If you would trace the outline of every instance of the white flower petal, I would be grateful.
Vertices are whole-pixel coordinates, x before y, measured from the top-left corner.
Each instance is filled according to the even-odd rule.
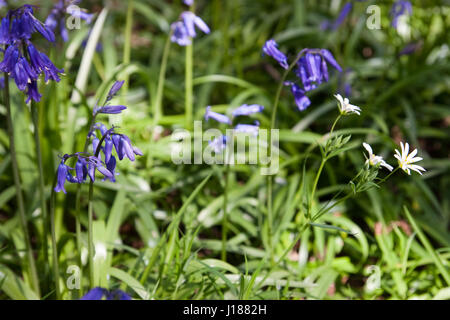
[[[412,159],[416,154],[417,156],[417,149],[416,149],[410,153],[407,157],[408,160]]]
[[[369,156],[373,154],[373,151],[370,145],[364,142],[363,145],[364,148],[368,151],[369,155]]]

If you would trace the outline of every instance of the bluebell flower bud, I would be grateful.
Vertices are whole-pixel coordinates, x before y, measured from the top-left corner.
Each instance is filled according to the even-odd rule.
[[[205,116],[204,116],[206,121],[207,121],[211,118],[217,121],[222,123],[231,124],[231,121],[228,116],[212,111],[211,110],[211,106],[208,106],[206,109]]]
[[[255,104],[249,105],[245,104],[241,106],[236,108],[232,113],[233,117],[242,116],[247,116],[251,115],[255,113],[259,113],[263,111],[265,107],[257,104]]]
[[[235,132],[240,133],[245,133],[250,134],[256,137],[257,135],[258,137],[259,129],[259,121],[258,123],[256,120],[255,125],[244,124],[240,124],[236,125],[235,129]]]
[[[275,59],[284,69],[288,69],[289,66],[287,62],[287,58],[285,54],[278,49],[278,45],[275,41],[275,40],[272,39],[267,41],[266,42],[263,47],[263,53],[268,55]]]
[[[64,187],[68,172],[68,167],[65,165],[64,160],[59,164],[57,172],[57,183],[54,189],[55,192],[58,192],[62,191],[66,194],[67,193]]]

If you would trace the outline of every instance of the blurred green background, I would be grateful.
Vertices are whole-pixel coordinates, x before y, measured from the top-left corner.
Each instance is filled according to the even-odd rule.
[[[119,287],[140,298],[171,299],[296,299],[300,298],[363,299],[450,298],[450,290],[436,265],[432,252],[437,252],[448,271],[450,252],[449,220],[450,191],[450,58],[450,9],[448,1],[414,1],[408,28],[400,32],[392,27],[389,11],[393,1],[354,1],[351,13],[338,30],[322,30],[323,21],[334,21],[346,1],[284,0],[197,0],[195,10],[211,28],[211,34],[198,36],[194,42],[194,120],[202,120],[207,105],[224,112],[243,103],[257,103],[265,106],[265,112],[257,117],[263,129],[270,127],[270,113],[282,69],[271,59],[260,54],[266,40],[274,38],[291,60],[303,48],[328,48],[345,71],[333,74],[329,82],[308,94],[312,103],[306,111],[299,112],[288,89],[283,90],[276,123],[280,129],[281,169],[274,181],[274,211],[275,253],[281,257],[297,234],[302,203],[295,196],[303,181],[312,181],[320,161],[317,148],[303,169],[305,150],[329,130],[337,114],[334,93],[350,94],[350,101],[363,109],[361,117],[346,117],[339,125],[340,132],[352,134],[351,149],[328,162],[316,193],[322,204],[347,183],[365,163],[361,142],[368,142],[391,163],[395,163],[392,154],[402,140],[418,148],[427,172],[422,176],[398,172],[379,189],[369,190],[335,208],[320,221],[353,232],[348,234],[337,229],[309,228],[278,265],[259,264],[267,249],[266,180],[257,166],[232,166],[228,202],[230,220],[227,262],[220,261],[221,220],[224,183],[221,166],[193,165],[178,166],[171,162],[171,132],[184,126],[185,48],[171,44],[161,105],[163,116],[155,119],[156,98],[162,57],[171,25],[187,7],[180,1],[131,0],[125,1],[81,1],[80,6],[97,15],[105,15],[96,52],[91,56],[84,55],[86,41],[93,41],[90,28],[98,21],[69,32],[70,40],[45,49],[58,67],[65,67],[65,75],[60,83],[46,85],[39,105],[46,185],[49,195],[59,155],[82,150],[87,132],[88,116],[98,98],[105,94],[115,79],[127,81],[115,102],[129,106],[122,116],[110,116],[109,122],[120,127],[145,154],[135,162],[119,163],[117,183],[96,182],[94,207],[96,220],[94,239],[107,244],[109,256],[98,267],[102,285],[111,288]],[[4,116],[4,105],[0,109],[0,267],[4,276],[0,277],[0,299],[31,298],[32,294],[16,285],[22,276],[20,257],[23,242],[18,219]],[[21,93],[11,85],[16,141],[33,245],[37,251],[42,226],[36,189],[37,179],[30,115]],[[68,194],[57,197],[56,221],[62,284],[66,283],[68,266],[77,264],[74,218],[76,185],[67,185]],[[199,183],[212,171],[212,178],[185,208],[181,223],[164,238],[168,225]],[[367,29],[367,7],[375,3],[381,10],[381,29]],[[44,21],[52,1],[29,1],[40,6],[35,15]],[[148,279],[138,286],[148,259],[152,264]],[[36,257],[44,286],[47,269]],[[81,208],[87,208],[87,186],[81,196]],[[64,299],[76,298],[77,294],[65,287]],[[412,225],[402,207],[407,206],[417,226]],[[408,44],[416,49],[408,54],[400,54]],[[421,231],[427,239],[432,250],[417,236]],[[76,89],[80,77],[87,76],[83,86]],[[370,285],[379,275],[380,287]],[[86,228],[87,217],[83,212],[82,223]]]

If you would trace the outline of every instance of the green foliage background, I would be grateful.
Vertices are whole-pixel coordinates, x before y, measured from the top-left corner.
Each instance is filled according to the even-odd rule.
[[[303,48],[328,48],[347,72],[344,77],[336,75],[309,95],[313,104],[304,112],[298,112],[288,88],[282,92],[277,121],[280,130],[281,166],[274,188],[274,251],[282,260],[275,264],[267,263],[266,177],[261,176],[258,166],[232,166],[229,186],[228,207],[230,219],[227,262],[220,260],[221,221],[224,183],[222,166],[193,165],[177,166],[170,161],[171,131],[184,126],[185,49],[174,44],[170,48],[160,119],[155,117],[157,91],[162,57],[170,26],[186,8],[180,1],[132,0],[126,1],[82,1],[81,6],[98,15],[104,7],[108,8],[99,38],[102,48],[91,57],[84,56],[83,40],[89,35],[89,25],[70,32],[70,41],[46,49],[57,66],[66,68],[62,82],[42,87],[43,99],[39,105],[45,176],[48,198],[60,155],[82,150],[87,130],[87,120],[96,100],[105,95],[114,80],[128,80],[116,101],[129,107],[120,117],[110,116],[109,123],[118,125],[145,154],[136,161],[119,163],[117,183],[97,182],[94,195],[94,240],[107,246],[107,258],[95,264],[97,281],[102,287],[124,289],[135,298],[174,299],[449,299],[450,288],[435,259],[441,260],[448,274],[450,253],[449,218],[450,56],[449,49],[450,9],[446,1],[414,1],[410,36],[402,36],[390,26],[389,10],[393,1],[376,1],[381,9],[381,30],[368,30],[366,8],[375,1],[354,2],[352,14],[336,32],[319,29],[324,19],[336,19],[340,1],[228,0],[196,1],[196,12],[211,26],[212,34],[198,36],[194,42],[194,120],[201,120],[207,105],[224,112],[243,103],[259,103],[267,108],[258,118],[263,128],[270,127],[270,113],[281,70],[272,59],[260,55],[265,40],[274,38],[291,58]],[[368,142],[391,163],[395,163],[392,154],[402,140],[418,148],[427,172],[422,176],[398,172],[379,189],[373,189],[336,207],[319,221],[333,228],[309,226],[301,235],[300,242],[293,244],[303,218],[301,198],[307,195],[320,161],[320,152],[316,147],[305,163],[306,150],[328,132],[338,111],[333,96],[345,82],[352,86],[351,102],[363,108],[361,117],[346,117],[337,127],[338,132],[352,135],[350,149],[329,161],[320,180],[315,205],[323,204],[347,183],[365,163],[361,142]],[[0,299],[37,299],[21,266],[24,245],[17,212],[5,120],[5,107],[1,105],[0,113]],[[37,191],[37,173],[30,115],[21,92],[12,90],[15,132],[30,229],[37,260],[43,298],[53,298],[50,266],[43,262],[39,250],[43,229]],[[78,264],[74,222],[76,185],[67,185],[68,194],[57,196],[56,225],[61,271],[59,277],[65,300],[78,298],[87,288],[87,267],[83,271],[83,291],[71,290],[66,287],[69,266]],[[41,6],[37,14],[43,21],[51,5],[51,1],[30,1]],[[399,56],[399,52],[410,42],[421,44],[414,54]],[[75,88],[77,75],[87,71],[86,87]],[[381,286],[374,291],[367,287],[375,274],[380,276]],[[87,209],[87,186],[83,186],[80,208]],[[85,231],[88,219],[84,209],[81,219]],[[211,173],[201,190],[195,188]],[[81,94],[80,102],[73,98],[74,91]]]

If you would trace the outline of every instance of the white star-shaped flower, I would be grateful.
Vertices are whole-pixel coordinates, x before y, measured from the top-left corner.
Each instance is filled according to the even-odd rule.
[[[377,166],[379,165],[384,167],[391,171],[393,170],[393,167],[385,162],[381,156],[378,156],[374,154],[372,149],[370,145],[366,143],[363,143],[364,148],[366,149],[369,155],[368,159],[366,160],[366,164],[368,164],[372,166]]]
[[[340,94],[336,94],[334,95],[338,102],[338,106],[341,113],[341,114],[345,115],[347,114],[354,113],[358,115],[360,115],[360,113],[361,109],[358,107],[354,105],[350,104],[349,99],[347,98],[344,99]]]
[[[404,170],[408,175],[412,174],[409,171],[412,170],[422,175],[422,171],[426,171],[423,167],[416,165],[412,164],[423,160],[423,158],[419,157],[415,157],[417,154],[417,149],[416,149],[409,154],[409,145],[408,143],[402,144],[404,143],[400,142],[401,148],[401,154],[396,148],[394,157],[398,160],[399,166],[402,170]]]

